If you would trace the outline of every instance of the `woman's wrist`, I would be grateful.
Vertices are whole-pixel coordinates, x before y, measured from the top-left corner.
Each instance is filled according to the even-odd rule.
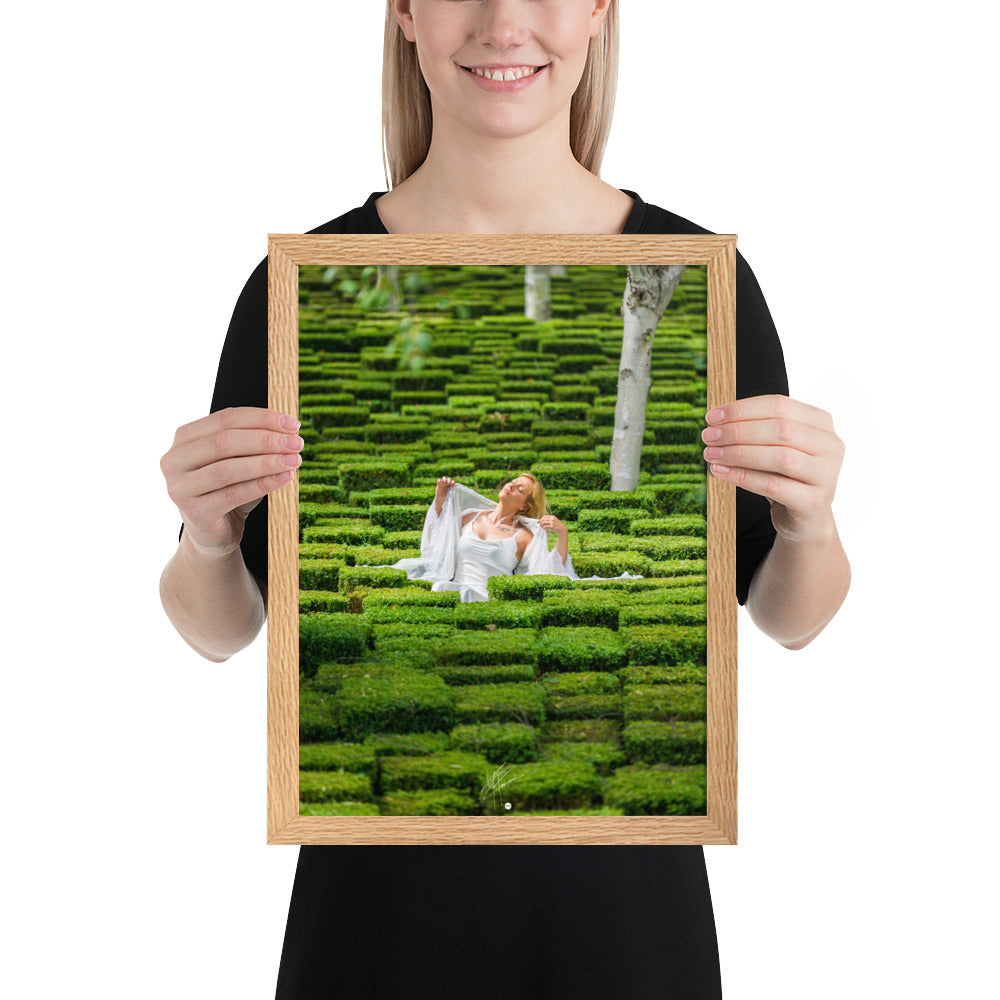
[[[179,548],[188,562],[206,565],[219,565],[242,558],[239,540],[229,545],[218,547],[204,546],[197,542],[189,529],[185,526],[181,536]]]

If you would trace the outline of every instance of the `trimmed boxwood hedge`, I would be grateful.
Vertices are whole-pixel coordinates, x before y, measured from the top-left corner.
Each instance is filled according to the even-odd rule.
[[[408,505],[396,504],[382,505],[372,504],[369,508],[369,513],[372,523],[390,531],[402,531],[422,529],[429,508],[429,504]]]
[[[299,613],[316,612],[330,612],[345,613],[350,610],[349,601],[346,597],[326,590],[299,590]]]
[[[537,648],[537,662],[541,671],[613,670],[626,664],[626,652],[620,640],[618,633],[606,628],[584,627],[547,627],[542,629]]]
[[[549,697],[546,706],[547,716],[551,718],[595,718],[618,717],[622,716],[622,697],[618,694],[584,694]]]
[[[301,742],[324,741],[338,740],[341,735],[339,723],[339,708],[336,694],[329,691],[317,691],[302,685],[299,696],[299,733]]]
[[[707,742],[707,724],[702,721],[686,721],[662,722],[651,720],[644,720],[630,723],[624,727],[622,739],[624,749],[632,760],[637,762],[679,764],[706,764]]]
[[[442,638],[435,648],[435,654],[440,664],[508,663],[530,663],[536,660],[534,631],[523,628],[503,628],[493,632],[483,631],[457,630],[452,636]]]
[[[471,794],[450,788],[416,791],[395,790],[387,792],[382,798],[381,815],[426,816],[478,815],[481,811],[478,802]]]
[[[339,800],[362,801],[374,801],[375,795],[369,775],[344,771],[299,771],[299,801],[309,803]]]
[[[395,606],[455,607],[460,601],[460,595],[457,591],[435,592],[419,586],[385,587],[374,589],[364,594],[361,601],[361,608],[366,611],[374,607]],[[411,581],[411,583],[418,583],[421,581]]]
[[[621,694],[621,683],[616,673],[600,671],[583,671],[574,673],[548,673],[539,680],[547,696],[571,696],[587,694]]]
[[[598,591],[581,591],[571,589],[553,591],[545,595],[542,603],[540,624],[544,626],[591,626],[618,629],[621,602],[615,595]]]
[[[528,725],[538,725],[545,720],[545,695],[535,682],[520,683],[485,683],[452,688],[456,722],[469,724],[493,721],[505,722],[518,721]]]
[[[376,757],[372,748],[359,743],[306,743],[299,746],[299,769],[310,771],[346,771],[372,775],[376,769]]]
[[[382,810],[376,802],[357,802],[349,800],[342,801],[299,804],[299,816],[344,816],[381,815]]]
[[[461,629],[475,629],[490,630],[501,628],[533,629],[538,627],[541,616],[541,611],[538,606],[521,601],[487,601],[460,603],[455,609],[453,616],[454,624]]]
[[[567,576],[539,574],[531,575],[493,576],[488,579],[487,590],[489,598],[495,600],[541,600],[546,592],[552,590],[567,589],[575,585]]]
[[[637,538],[632,542],[638,550],[654,561],[668,561],[680,559],[705,559],[707,554],[707,539],[695,536],[652,535],[645,537]]]
[[[707,639],[707,629],[704,625],[657,625],[620,626],[619,633],[630,664],[666,664],[688,662],[702,664],[706,663]]]
[[[451,749],[434,755],[402,756],[386,757],[380,761],[381,787],[388,792],[409,790],[414,791],[436,788],[453,788],[477,795],[489,771],[489,762],[483,755],[455,749]]]
[[[454,686],[487,683],[508,683],[534,681],[536,677],[536,664],[532,663],[508,663],[498,664],[482,663],[441,665],[437,663],[431,664],[427,668],[442,677],[449,685]]]
[[[341,592],[348,593],[361,586],[382,587],[398,587],[407,582],[415,584],[426,584],[429,590],[431,581],[408,581],[405,570],[386,568],[351,567],[343,567],[339,575],[339,588]]]
[[[402,462],[381,461],[377,463],[345,463],[338,466],[339,484],[346,492],[365,491],[380,488],[409,486],[410,477],[409,465]]]
[[[651,602],[647,604],[638,604],[622,609],[619,618],[619,625],[623,627],[639,625],[664,624],[691,625],[705,625],[707,620],[707,608],[705,604],[677,604],[667,603],[661,604]]]
[[[299,615],[299,672],[312,677],[322,662],[349,658],[362,655],[367,648],[370,626],[357,615],[320,612],[310,612]]]
[[[409,756],[438,753],[449,748],[450,742],[448,733],[442,731],[415,733],[400,733],[380,732],[371,734],[364,739],[363,745],[371,750],[379,757],[404,755]]]
[[[394,676],[345,678],[338,695],[340,726],[346,740],[361,741],[370,734],[383,731],[416,732],[428,729],[450,729],[454,720],[451,692],[441,678],[423,671],[407,670]]]
[[[456,726],[450,734],[450,744],[452,748],[480,754],[493,764],[528,762],[539,758],[536,731],[532,726],[520,723],[487,722]]]
[[[650,719],[664,721],[678,720],[695,721],[705,721],[707,710],[707,685],[697,684],[677,683],[665,684],[626,686],[624,697],[624,711],[626,720]]]
[[[603,780],[592,765],[583,760],[569,761],[530,762],[518,765],[504,778],[511,783],[504,785],[499,796],[504,802],[509,801],[512,805],[511,813],[525,812],[537,809],[551,809],[566,810],[599,804],[602,797]]]
[[[624,685],[675,683],[688,683],[707,684],[707,669],[706,665],[684,664],[664,666],[654,665],[637,665],[624,667],[616,673]]]
[[[618,770],[605,781],[604,800],[607,804],[620,807],[625,815],[706,815],[707,787],[705,766],[696,765],[682,767],[667,765],[629,765]]]
[[[542,482],[546,489],[585,489],[594,490],[607,489],[610,484],[610,473],[607,465],[599,462],[559,462],[555,463],[537,463],[531,470]]]
[[[545,754],[549,761],[589,764],[601,775],[609,774],[629,761],[625,753],[617,743],[580,742],[545,743]]]

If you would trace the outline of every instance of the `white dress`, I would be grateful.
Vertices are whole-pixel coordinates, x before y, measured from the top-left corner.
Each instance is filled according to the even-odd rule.
[[[518,562],[516,534],[504,538],[484,539],[479,536],[473,526],[480,514],[487,511],[479,511],[463,529],[458,542],[454,578],[449,581],[437,581],[432,587],[432,591],[445,591],[456,590],[460,592],[462,602],[485,601],[489,600],[487,585],[489,577],[497,575],[512,575]]]
[[[516,538],[484,540],[467,530],[472,522],[463,529],[462,521],[465,514],[474,511],[493,511],[498,503],[461,484],[455,484],[448,493],[439,516],[432,501],[427,512],[421,538],[419,558],[405,558],[391,564],[391,568],[404,569],[409,579],[431,579],[434,583],[433,590],[460,590],[462,602],[488,600],[487,581],[490,576],[500,574],[546,574],[563,575],[574,581],[581,579],[574,569],[571,555],[567,553],[565,562],[559,554],[558,547],[548,550],[548,534],[536,519],[520,515],[519,523],[530,531],[533,537],[518,563],[516,555]],[[626,572],[617,579],[634,577]],[[614,579],[591,576],[589,580]]]

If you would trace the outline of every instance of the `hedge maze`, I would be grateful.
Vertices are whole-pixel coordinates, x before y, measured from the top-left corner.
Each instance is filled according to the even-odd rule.
[[[300,431],[306,442],[298,478],[300,522],[300,811],[302,815],[651,814],[704,815],[706,803],[706,474],[700,437],[705,409],[705,268],[688,267],[655,335],[640,484],[634,492],[611,492],[608,469],[621,345],[624,266],[571,266],[552,280],[552,321],[525,320],[522,267],[401,268],[407,301],[397,313],[358,305],[372,287],[375,269],[300,267]],[[421,529],[438,477],[446,475],[492,497],[509,478],[530,470],[542,480],[553,513],[569,525],[569,550],[580,577],[641,574],[641,579],[575,582],[556,576],[493,577],[486,603],[460,604],[457,592],[432,593],[430,581],[409,581],[401,570],[372,567],[419,555]]]

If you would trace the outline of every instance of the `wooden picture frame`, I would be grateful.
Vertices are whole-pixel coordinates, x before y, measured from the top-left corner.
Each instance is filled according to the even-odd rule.
[[[269,602],[267,632],[267,843],[278,844],[736,844],[737,840],[737,604],[735,594],[735,488],[706,473],[707,497],[707,802],[705,815],[536,816],[524,815],[366,816],[307,816],[299,814],[299,581],[298,481],[269,497]],[[735,235],[678,236],[480,235],[321,235],[271,234],[268,242],[269,408],[286,413],[299,413],[299,267],[305,265],[508,265],[705,265],[707,277],[707,409],[735,398]]]

